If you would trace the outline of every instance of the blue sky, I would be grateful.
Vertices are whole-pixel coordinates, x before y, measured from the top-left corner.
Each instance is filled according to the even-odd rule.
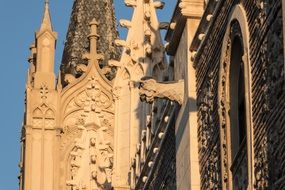
[[[24,105],[24,95],[26,75],[28,67],[27,59],[29,55],[29,47],[34,38],[34,33],[39,27],[41,22],[43,11],[44,0],[7,0],[0,3],[0,65],[2,69],[0,76],[0,84],[1,88],[0,99],[0,126],[1,130],[0,141],[0,169],[0,178],[1,190],[14,190],[18,189],[18,182],[17,177],[19,172],[18,165],[20,154],[20,131],[22,124]],[[73,0],[50,0],[50,6],[53,24],[55,30],[59,35],[57,45],[56,60],[56,73],[58,70],[58,65],[60,64],[63,46],[72,6]],[[115,0],[116,15],[118,20],[122,18],[130,19],[133,10],[124,6],[124,0]],[[176,0],[165,0],[166,4],[165,9],[158,11],[159,17],[161,21],[168,21],[172,14]],[[124,29],[119,28],[120,37],[124,39],[127,31]]]

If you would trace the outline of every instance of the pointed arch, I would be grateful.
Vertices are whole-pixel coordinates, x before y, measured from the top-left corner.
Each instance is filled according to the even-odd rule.
[[[53,110],[49,108],[48,108],[45,113],[47,119],[48,118],[55,118],[55,114]]]
[[[246,13],[244,9],[241,5],[236,5],[233,9],[230,15],[229,20],[223,42],[220,65],[218,98],[219,106],[221,153],[221,164],[223,180],[223,189],[235,189],[240,187],[233,181],[239,177],[234,173],[242,167],[246,177],[244,185],[248,189],[253,189],[254,171],[253,133],[252,120],[251,79],[251,71],[249,43],[249,29],[248,29]],[[243,162],[245,166],[240,166]],[[240,165],[237,167],[237,161]]]
[[[33,117],[35,117],[39,118],[43,117],[43,113],[41,109],[38,107],[35,109],[34,109],[33,113]]]

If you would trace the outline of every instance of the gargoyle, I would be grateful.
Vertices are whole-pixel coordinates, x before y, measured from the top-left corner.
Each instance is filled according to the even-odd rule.
[[[148,103],[153,103],[154,99],[159,98],[164,98],[168,99],[172,101],[175,101],[181,105],[183,103],[184,89],[184,82],[183,80],[170,82],[157,82],[156,80],[149,78],[140,80],[139,93],[141,101],[145,101]]]

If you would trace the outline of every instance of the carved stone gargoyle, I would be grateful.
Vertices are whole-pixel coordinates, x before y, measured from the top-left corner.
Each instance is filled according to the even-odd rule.
[[[158,82],[154,79],[145,77],[140,82],[139,89],[139,93],[141,101],[145,101],[148,103],[153,103],[154,99],[157,98],[164,98],[168,99],[172,101],[175,101],[181,105],[183,103],[184,89],[184,80],[167,82]]]

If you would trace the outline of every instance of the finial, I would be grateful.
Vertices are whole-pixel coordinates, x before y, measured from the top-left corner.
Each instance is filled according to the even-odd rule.
[[[95,18],[93,18],[89,25],[91,26],[94,25],[98,26],[98,23]]]
[[[50,15],[49,10],[49,0],[45,0],[44,3],[45,3],[45,7],[44,14],[40,30],[51,30],[52,32],[52,27]]]
[[[101,60],[105,57],[101,54],[98,54],[97,51],[97,41],[99,37],[99,35],[97,33],[97,28],[98,24],[95,18],[90,22],[89,26],[90,25],[91,32],[90,33],[88,36],[88,37],[90,41],[90,49],[89,53],[85,54],[84,57],[85,58],[89,60],[94,60],[99,61],[97,60]]]
[[[90,39],[95,37],[96,39],[100,36],[97,34],[97,32],[98,23],[95,18],[89,23],[90,29],[91,27],[91,32],[88,37],[90,38]]]

